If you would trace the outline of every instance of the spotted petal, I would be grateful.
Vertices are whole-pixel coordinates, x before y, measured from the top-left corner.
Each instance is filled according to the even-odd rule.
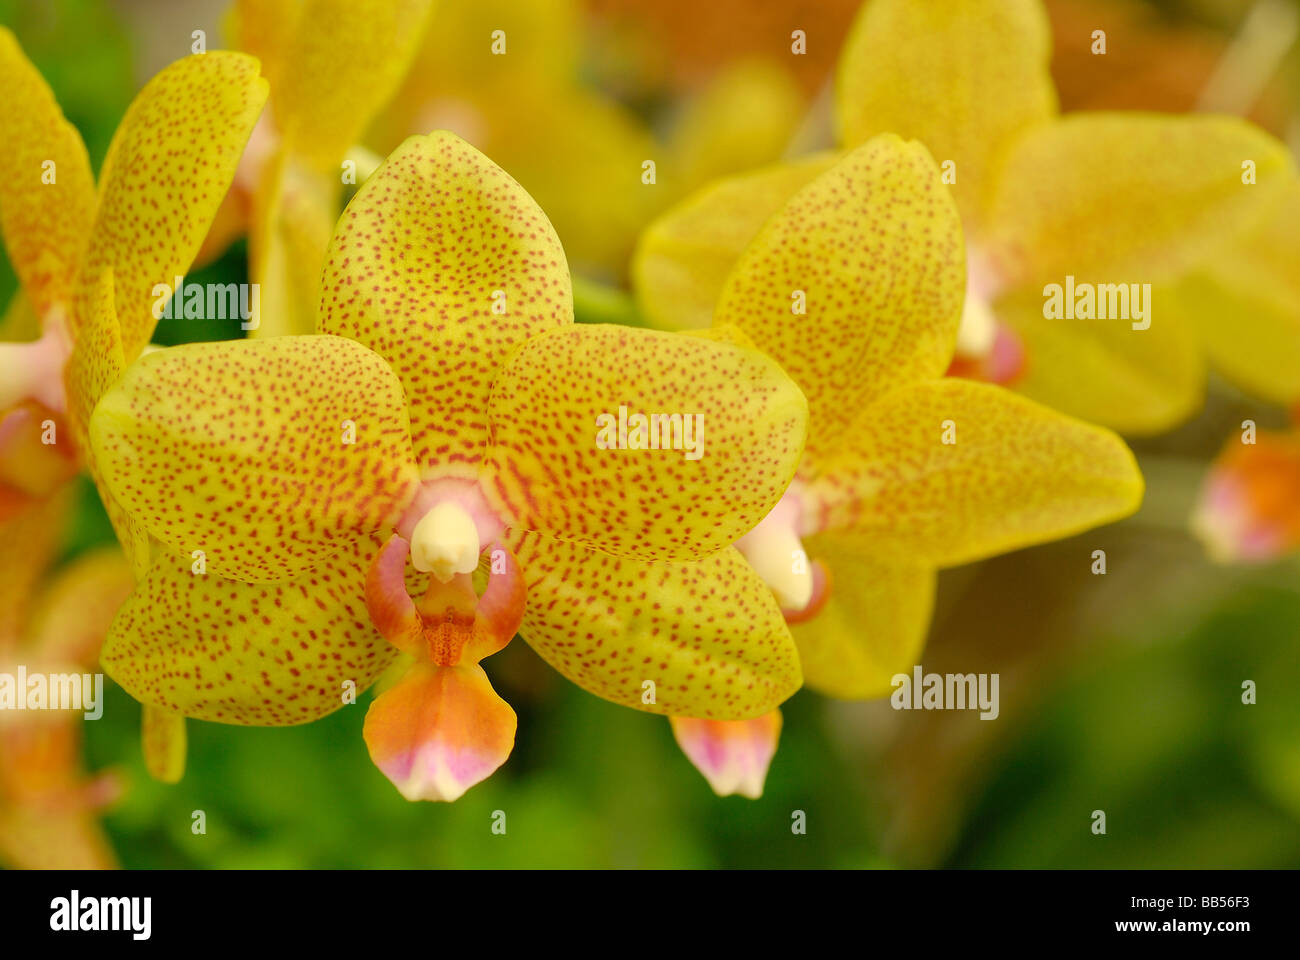
[[[517,526],[619,555],[641,559],[698,559],[729,545],[760,521],[778,501],[794,474],[803,442],[806,408],[800,392],[774,362],[755,350],[714,339],[611,325],[582,325],[530,339],[515,351],[499,379],[490,404],[491,447],[487,493],[501,515]]]
[[[650,224],[640,238],[631,268],[638,303],[652,326],[672,330],[697,329],[709,326],[725,283],[745,247],[753,240],[765,222],[782,208],[794,194],[833,165],[837,155],[825,153],[717,181],[684,200]]]
[[[534,535],[514,533],[511,544],[527,582],[527,606],[519,635],[558,671],[589,692],[622,705],[656,713],[725,720],[746,720],[770,711],[795,692],[800,682],[798,659],[787,628],[771,592],[731,547],[703,561],[647,563],[614,557]]]
[[[23,53],[10,30],[0,27],[0,86],[6,93],[0,100],[0,139],[5,143],[0,178],[0,221],[10,262],[38,316],[44,317],[57,303],[69,306],[78,264],[95,215],[95,189],[86,149],[78,131],[65,119],[47,84]]]
[[[810,486],[824,530],[850,529],[868,538],[870,555],[939,566],[955,565],[1076,533],[1133,513],[1141,501],[1143,483],[1132,454],[1115,434],[1057,413],[1000,388],[949,377],[898,390],[862,411],[859,429]]]
[[[148,341],[157,322],[153,312],[158,284],[174,285],[174,278],[185,273],[194,259],[233,178],[237,163],[267,96],[267,83],[258,76],[258,61],[245,55],[219,51],[181,59],[156,75],[133,101],[114,137],[101,172],[100,202],[81,275],[80,303],[93,301],[102,274],[111,267],[115,281],[115,304],[125,359],[130,363]]]
[[[342,546],[340,553],[293,580],[261,585],[228,580],[212,574],[196,575],[190,558],[163,553],[114,621],[101,658],[107,673],[137,700],[174,714],[232,724],[272,726],[308,723],[345,705],[345,695],[363,692],[394,660],[398,651],[381,638],[370,623],[364,600],[366,570],[380,541],[368,537],[360,543]]]
[[[952,355],[966,284],[960,224],[956,208],[924,146],[883,135],[861,146],[798,192],[750,243],[725,284],[714,321],[737,325],[796,381],[809,400],[809,457],[824,456],[837,447],[861,407],[899,385],[944,373]]]
[[[837,80],[837,114],[843,143],[852,147],[882,131],[922,141],[940,164],[954,162],[956,179],[953,188],[964,220],[973,226],[980,225],[996,162],[1018,135],[1051,119],[1057,104],[1048,66],[1051,41],[1048,19],[1038,0],[873,0],[863,5],[840,57]]]
[[[406,139],[363,185],[339,220],[323,275],[319,330],[363,342],[389,361],[406,389],[417,463],[445,474],[455,468],[472,480],[487,439],[486,411],[490,386],[510,347],[528,337],[572,322],[572,296],[564,251],[544,214],[516,182],[478,151],[451,133],[442,132]]]
[[[416,488],[402,388],[384,361],[370,350],[342,337],[310,336],[189,344],[148,354],[132,366],[120,383],[100,401],[91,423],[91,444],[112,496],[157,539],[186,555],[201,550],[212,573],[247,581],[276,580],[300,574],[353,540],[394,523]]]

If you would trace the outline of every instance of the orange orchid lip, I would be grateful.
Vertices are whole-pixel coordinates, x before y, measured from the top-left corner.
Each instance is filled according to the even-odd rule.
[[[470,574],[460,573],[444,584],[431,575],[426,593],[417,601],[408,594],[404,575],[411,544],[395,532],[374,558],[366,579],[366,606],[375,627],[384,638],[403,651],[438,666],[457,666],[467,661],[473,664],[505,647],[518,630],[524,614],[526,590],[522,574],[513,553],[496,541],[487,549],[491,562],[487,587],[481,597],[475,593]]]

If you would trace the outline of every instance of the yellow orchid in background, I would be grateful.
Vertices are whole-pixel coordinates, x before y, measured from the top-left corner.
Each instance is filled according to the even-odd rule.
[[[836,102],[841,142],[849,148],[885,131],[924,142],[939,163],[960,209],[967,248],[967,287],[954,373],[1015,385],[1025,395],[1095,423],[1136,435],[1169,429],[1196,411],[1204,394],[1206,345],[1198,331],[1217,319],[1177,290],[1177,284],[1274,210],[1295,180],[1294,165],[1280,142],[1235,117],[1086,112],[1059,117],[1049,72],[1049,26],[1039,0],[872,0],[864,5],[840,55]],[[674,329],[703,326],[744,245],[793,192],[827,168],[827,155],[729,180],[703,191],[652,225],[641,242],[633,269],[639,298],[652,323]],[[1045,301],[1051,284],[1090,292],[1099,285],[1150,285],[1145,320],[1135,325],[1126,319],[1047,319]],[[1294,354],[1300,326],[1292,326],[1264,350]]]
[[[809,403],[808,441],[796,476],[777,507],[736,546],[773,591],[791,623],[807,686],[834,697],[858,699],[885,695],[894,676],[915,666],[927,631],[937,570],[1070,535],[1133,513],[1144,488],[1133,455],[1117,436],[989,384],[945,376],[956,344],[966,282],[959,209],[924,146],[884,134],[851,151],[796,192],[745,246],[724,284],[712,317],[721,330],[737,329],[798,382]],[[718,792],[758,796],[780,727],[779,718],[770,716],[728,725],[706,718],[674,719],[678,741]]]
[[[623,276],[637,235],[654,215],[709,179],[781,157],[802,118],[805,97],[781,63],[752,59],[731,64],[684,102],[663,137],[628,107],[582,82],[584,22],[578,0],[440,0],[421,48],[401,88],[372,131],[377,146],[389,149],[412,133],[438,128],[450,129],[492,157],[535,197],[555,226],[576,274],[617,281]],[[654,182],[644,182],[646,162],[654,162]]]
[[[52,557],[67,494],[50,497],[8,526],[0,543],[0,671],[16,676],[15,666],[24,666],[28,675],[82,673],[95,669],[101,644],[117,607],[129,595],[135,579],[119,550],[110,547],[83,554],[35,590]],[[80,759],[82,712],[0,710],[0,864],[21,869],[98,869],[115,867],[115,859],[96,814],[118,796],[122,786],[114,773],[85,776]]]
[[[1178,291],[1203,319],[1202,336],[1223,377],[1275,404],[1291,408],[1294,423],[1300,425],[1300,231],[1300,186],[1296,186],[1263,224],[1183,282]],[[1266,562],[1300,548],[1300,426],[1287,432],[1259,431],[1244,423],[1242,435],[1231,437],[1209,471],[1192,520],[1192,531],[1204,542],[1211,557],[1220,562]]]
[[[377,111],[395,91],[417,48],[435,2],[431,0],[238,0],[229,10],[228,30],[234,46],[258,57],[271,88],[268,105],[242,159],[234,185],[222,204],[198,259],[201,264],[219,255],[238,235],[249,235],[249,280],[259,286],[258,308],[248,324],[253,337],[312,332],[319,295],[319,270],[341,203],[343,183],[361,183],[375,161],[351,156],[351,168],[345,169],[345,159]]]
[[[266,90],[253,57],[216,51],[176,62],[153,78],[133,101],[112,139],[96,190],[81,136],[64,118],[50,90],[7,31],[0,31],[0,54],[6,87],[17,92],[0,113],[12,147],[5,155],[13,165],[0,181],[0,202],[7,247],[22,285],[22,298],[9,314],[17,328],[39,326],[45,331],[35,343],[0,346],[7,400],[19,400],[0,426],[2,482],[20,488],[19,507],[2,531],[6,541],[75,471],[76,464],[87,466],[133,569],[140,576],[148,568],[150,548],[147,533],[126,518],[107,494],[84,441],[89,415],[100,395],[145,348],[154,330],[155,285],[186,272],[234,175],[239,156],[265,101]],[[145,731],[168,731],[173,757],[183,729],[146,710]],[[166,772],[150,745],[157,737],[145,738],[151,770]],[[56,515],[43,520],[58,527]],[[73,440],[66,441],[65,421]]]
[[[513,745],[516,715],[493,691],[479,663],[519,634],[562,674],[602,698],[652,712],[739,720],[768,712],[799,687],[798,655],[772,595],[731,545],[779,502],[801,454],[807,408],[801,393],[776,364],[755,350],[718,339],[574,322],[565,252],[540,207],[507,173],[450,132],[408,138],[366,181],[340,218],[324,265],[318,335],[184,345],[148,354],[99,400],[91,425],[92,446],[113,497],[160,544],[148,575],[114,622],[102,659],[110,674],[136,698],[167,713],[237,724],[278,725],[308,722],[340,708],[404,655],[401,679],[371,702],[363,733],[374,761],[408,799],[452,800],[503,764]],[[693,455],[679,426],[675,449],[638,447],[622,421],[626,410],[697,418]],[[602,415],[621,421],[617,439],[600,427]]]

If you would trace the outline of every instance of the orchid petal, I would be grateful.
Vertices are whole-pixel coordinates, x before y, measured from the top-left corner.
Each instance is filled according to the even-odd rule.
[[[0,27],[0,88],[6,92],[0,103],[0,138],[4,143],[4,168],[0,172],[0,220],[10,261],[29,300],[42,319],[58,304],[70,305],[78,264],[95,216],[95,187],[86,149],[77,129],[65,119],[48,85],[23,53],[10,30]]]
[[[1131,514],[1140,504],[1144,484],[1131,451],[1112,432],[1077,421],[995,386],[947,377],[897,390],[861,411],[859,431],[847,438],[845,448],[808,487],[817,508],[822,530],[853,530],[869,539],[871,555],[936,566],[957,565],[1029,545],[1068,536]]]
[[[773,595],[733,547],[697,563],[645,562],[618,558],[532,534],[513,534],[510,542],[526,579],[528,603],[519,635],[564,676],[601,698],[648,712],[726,720],[746,720],[772,710],[796,691],[800,682],[798,657]]]
[[[801,450],[807,408],[800,393],[774,362],[755,350],[705,338],[611,325],[581,325],[533,338],[516,349],[499,378],[490,401],[491,451],[485,493],[511,525],[636,559],[699,559],[732,543],[771,511],[793,476]],[[624,444],[623,417],[645,419],[646,450],[632,447],[632,426]],[[670,417],[678,414],[675,433]]]
[[[348,542],[395,523],[417,486],[401,386],[384,361],[370,350],[342,337],[312,336],[188,344],[144,355],[100,401],[90,425],[94,457],[114,498],[155,537],[186,555],[201,550],[212,573],[244,581],[275,580],[300,574]]]
[[[155,779],[164,783],[177,783],[183,778],[187,756],[187,734],[184,716],[147,702],[142,704],[141,743],[147,771]]]
[[[409,138],[397,148],[360,189],[338,223],[323,275],[319,330],[359,340],[389,361],[406,391],[417,463],[444,476],[453,468],[472,480],[487,439],[486,411],[492,382],[512,346],[528,337],[572,322],[572,296],[564,253],[546,217],[524,190],[502,170],[457,136],[444,132]]]
[[[149,341],[157,321],[154,311],[157,284],[171,285],[190,268],[232,180],[238,161],[267,96],[267,82],[258,76],[258,61],[246,55],[218,51],[179,60],[156,75],[135,98],[114,137],[100,175],[100,202],[82,269],[79,318],[89,312],[86,304],[95,298],[103,272],[111,268],[115,282],[115,306],[125,360],[132,361]]]
[[[354,695],[369,687],[398,654],[371,626],[364,600],[366,570],[380,541],[368,537],[357,544],[341,544],[339,553],[292,580],[258,585],[195,573],[191,559],[163,553],[114,621],[101,658],[107,673],[137,700],[184,716],[233,724],[273,726],[307,723],[344,706],[349,689]]]
[[[1049,21],[1038,0],[874,0],[863,5],[841,53],[837,78],[837,115],[843,143],[850,148],[884,131],[921,141],[939,163],[953,162],[956,179],[953,188],[964,220],[973,226],[981,225],[996,162],[1018,135],[1053,118],[1057,99],[1049,71],[1051,38]]]
[[[1182,281],[1177,288],[1179,316],[1187,316],[1199,334],[1215,367],[1240,387],[1272,402],[1289,406],[1300,400],[1300,185],[1292,187],[1274,212],[1257,228]]]
[[[253,44],[250,48],[267,59],[267,76],[273,81],[272,100],[276,123],[287,148],[320,170],[335,172],[348,149],[361,138],[371,118],[396,91],[416,53],[434,4],[427,0],[305,0],[291,8],[281,7],[258,12],[259,3],[241,3],[237,8],[236,22],[241,39]],[[263,31],[272,34],[269,43],[257,35]]]
[[[1013,330],[1024,346],[1026,362],[1014,386],[1017,392],[1062,412],[1133,436],[1166,431],[1194,414],[1203,401],[1207,374],[1204,345],[1183,313],[1184,305],[1167,287],[1153,288],[1148,302],[1148,316],[1154,318],[1146,329],[1134,329],[1132,319],[1048,319],[1043,316],[1044,298],[1035,290],[1004,298],[997,306],[998,318]]]
[[[934,569],[903,559],[880,560],[873,556],[874,545],[871,538],[846,531],[819,534],[804,541],[808,556],[825,564],[830,580],[829,597],[824,607],[807,622],[792,623],[791,630],[799,650],[806,686],[825,695],[846,699],[868,699],[888,694],[894,674],[910,671],[918,660],[928,632],[936,580]]]
[[[745,248],[764,224],[800,190],[831,167],[839,157],[833,153],[824,153],[717,181],[684,200],[650,224],[641,235],[631,268],[638,303],[652,326],[672,330],[701,329],[710,324],[726,281]]]
[[[961,230],[957,210],[925,148],[884,135],[861,146],[797,193],[765,226],[745,250],[727,282],[717,308],[714,322],[736,324],[792,377],[807,396],[810,410],[809,457],[817,458],[835,451],[860,408],[900,385],[942,375],[952,356],[966,285]]]
[[[1129,113],[1091,113],[1070,116],[1030,132],[1015,145],[998,177],[989,254],[1003,272],[1004,287],[1040,289],[1046,283],[1064,283],[1068,274],[1078,282],[1137,282],[1158,285],[1171,282],[1216,253],[1243,232],[1259,223],[1281,200],[1295,169],[1284,144],[1240,118]],[[1254,164],[1254,182],[1247,182],[1245,162]]]

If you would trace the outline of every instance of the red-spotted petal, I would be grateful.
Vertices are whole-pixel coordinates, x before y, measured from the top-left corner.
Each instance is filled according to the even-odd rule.
[[[427,475],[456,473],[473,480],[487,440],[486,413],[490,388],[511,347],[531,336],[572,322],[572,298],[566,256],[548,220],[524,189],[477,150],[451,133],[440,132],[408,139],[366,181],[340,218],[323,274],[319,331],[354,338],[388,359],[407,393],[416,459]]]

